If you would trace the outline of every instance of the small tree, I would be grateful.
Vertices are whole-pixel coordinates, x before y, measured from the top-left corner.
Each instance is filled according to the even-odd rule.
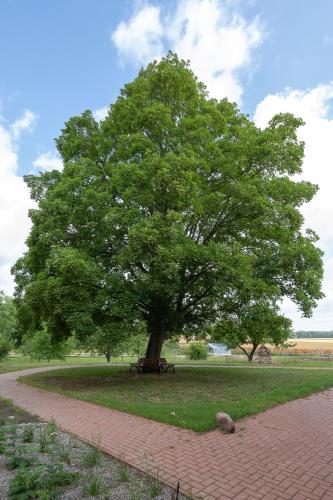
[[[109,326],[109,328],[103,328],[97,327],[95,334],[89,337],[87,346],[94,352],[105,356],[108,363],[111,361],[111,356],[115,357],[121,355],[124,351],[124,341],[126,329],[125,325],[119,324],[114,324]]]
[[[7,337],[3,335],[0,335],[0,360],[1,360],[7,356],[11,349],[12,349],[13,345],[10,339]]]
[[[214,340],[221,340],[230,348],[238,348],[242,350],[247,357],[250,363],[253,358],[257,348],[260,344],[271,343],[278,346],[289,338],[293,337],[292,324],[291,320],[279,314],[279,310],[276,304],[270,304],[268,301],[262,300],[243,305],[237,313],[225,314],[224,318],[214,330],[213,336]],[[247,344],[252,346],[249,350],[245,347]]]
[[[139,333],[135,335],[134,335],[128,339],[125,345],[125,351],[132,355],[139,357],[144,355],[147,347],[147,343],[148,341],[147,336],[143,333]]]
[[[196,343],[191,343],[188,347],[186,351],[186,356],[191,360],[198,360],[207,359],[208,355],[208,351],[207,346],[205,343],[201,342],[194,342]]]
[[[21,348],[21,352],[32,359],[36,359],[39,361],[46,358],[48,362],[52,359],[59,359],[64,360],[68,352],[68,346],[66,342],[58,343],[54,344],[52,341],[52,337],[48,330],[44,324],[42,329],[35,332],[33,336],[25,338]]]

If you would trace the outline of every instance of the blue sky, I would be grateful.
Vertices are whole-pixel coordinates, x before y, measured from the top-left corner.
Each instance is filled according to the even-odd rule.
[[[329,139],[333,130],[332,100],[333,96],[333,2],[329,0],[197,0],[161,1],[59,0],[52,2],[41,0],[0,0],[0,228],[1,234],[0,257],[0,290],[13,291],[9,268],[24,249],[24,241],[30,225],[25,213],[31,204],[21,178],[21,174],[61,166],[54,149],[54,139],[68,118],[86,109],[99,110],[102,117],[104,107],[114,100],[123,84],[134,78],[139,68],[154,57],[160,57],[170,48],[192,61],[192,68],[206,84],[212,96],[219,98],[226,96],[233,100],[262,127],[276,111],[291,111],[304,117],[308,122],[300,137],[308,142],[303,176],[320,185],[321,191],[317,201],[305,210],[306,224],[316,229],[321,238],[321,245],[325,250],[326,279],[325,290],[327,298],[321,303],[312,320],[303,320],[290,304],[284,304],[285,311],[294,319],[296,328],[333,329],[333,233],[328,222],[333,214],[328,188],[331,178],[333,150]]]

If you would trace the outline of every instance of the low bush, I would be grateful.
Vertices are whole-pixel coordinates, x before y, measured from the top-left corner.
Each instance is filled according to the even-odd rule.
[[[9,352],[12,348],[12,343],[9,338],[8,338],[4,335],[0,334],[0,360],[1,360],[7,356]]]
[[[87,467],[94,467],[100,464],[102,459],[102,454],[100,450],[99,450],[95,447],[90,447],[84,452],[83,459],[83,464]]]
[[[7,452],[6,459],[6,467],[8,470],[12,470],[18,468],[22,468],[22,467],[26,468],[31,466],[35,461],[33,457],[26,454],[25,451],[18,447],[15,447],[14,449],[9,452]]]
[[[45,429],[41,431],[39,437],[39,451],[43,453],[47,452],[47,451],[49,447],[49,440],[47,431]]]
[[[32,470],[26,469],[20,469],[16,474],[11,480],[9,485],[8,498],[10,500],[15,500],[24,499],[22,500],[32,499],[37,497],[38,486],[38,480],[40,472],[39,469]]]
[[[191,343],[187,349],[186,354],[187,358],[191,360],[198,360],[207,359],[208,355],[208,350],[206,345],[202,342],[194,342],[196,343]]]
[[[34,441],[34,430],[32,425],[30,424],[28,424],[24,429],[22,435],[22,441],[26,443],[30,443]]]
[[[52,464],[50,465],[40,466],[35,469],[30,469],[23,468],[19,470],[10,482],[8,496],[8,500],[13,500],[44,499],[52,500],[58,497],[59,488],[69,485],[79,478],[79,474],[67,471],[60,464]]]
[[[66,463],[68,465],[70,465],[71,461],[71,448],[70,444],[59,444],[53,451],[55,456],[58,460],[58,461]]]
[[[124,482],[128,482],[130,479],[130,473],[128,468],[123,462],[119,462],[118,475],[119,481]]]
[[[92,476],[86,486],[84,490],[86,495],[88,496],[95,497],[102,495],[106,490],[106,486],[102,478],[98,476]]]

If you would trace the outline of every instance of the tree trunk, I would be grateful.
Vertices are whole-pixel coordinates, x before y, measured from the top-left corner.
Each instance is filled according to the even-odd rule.
[[[252,351],[251,349],[250,353],[245,350],[241,345],[238,345],[238,346],[246,355],[248,359],[248,362],[252,362],[255,352],[258,346],[258,344],[253,344]]]
[[[105,352],[107,353],[104,353],[106,358],[107,363],[110,363],[111,359],[111,354],[109,352]]]
[[[147,325],[147,329],[150,336],[148,343],[145,357],[149,359],[156,359],[160,358],[160,356],[165,336],[165,323],[159,319],[154,321],[149,321],[148,319]]]
[[[253,344],[253,347],[251,351],[248,356],[249,363],[250,362],[252,362],[254,355],[258,346],[257,344]]]

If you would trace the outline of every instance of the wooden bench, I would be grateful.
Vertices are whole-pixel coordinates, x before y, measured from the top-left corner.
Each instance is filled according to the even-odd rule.
[[[142,370],[143,363],[145,358],[139,358],[137,362],[133,363],[130,363],[130,373],[132,370],[132,368],[134,368],[136,369],[138,373]]]
[[[130,373],[132,370],[132,368],[136,368],[138,374],[139,372],[144,373],[155,372],[160,373],[161,371],[166,372],[171,368],[175,374],[175,368],[173,363],[168,363],[165,358],[153,358],[149,359],[143,358],[139,358],[137,362],[130,364]]]
[[[168,369],[172,369],[174,374],[175,372],[175,367],[174,363],[168,363],[166,359],[167,358],[160,358],[160,361],[163,369],[166,373],[168,370]]]
[[[148,373],[156,373],[160,374],[162,368],[163,371],[163,367],[160,361],[160,358],[149,358],[147,359],[145,358],[142,365],[142,372],[143,374]]]

